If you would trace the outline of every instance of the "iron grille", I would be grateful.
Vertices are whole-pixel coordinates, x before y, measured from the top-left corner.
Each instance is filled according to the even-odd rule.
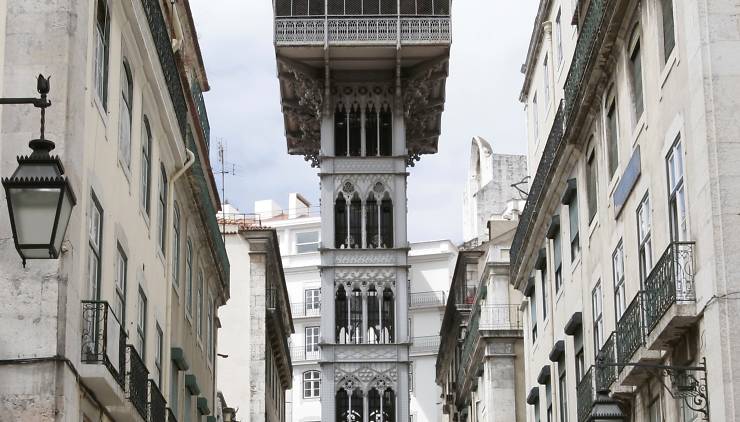
[[[611,385],[617,378],[617,366],[608,366],[610,364],[615,364],[617,360],[615,342],[615,334],[613,331],[605,342],[598,354],[597,358],[597,362],[606,366],[596,366],[595,373],[597,390],[609,389]]]
[[[584,375],[577,385],[577,414],[578,422],[582,422],[586,421],[592,409],[594,401],[594,387],[593,366]]]
[[[210,126],[202,90],[200,84],[197,80],[193,80],[191,90],[202,129],[204,138],[206,142],[206,151],[210,150]]]
[[[618,362],[629,362],[634,354],[644,342],[644,327],[642,313],[642,291],[638,293],[626,309],[624,313],[617,323],[617,358]]]
[[[148,415],[149,417],[148,422],[167,422],[167,413],[166,402],[155,382],[156,381],[150,379],[148,382]]]
[[[171,408],[167,408],[167,422],[178,422],[176,418],[172,409]]]
[[[133,345],[128,345],[127,350],[128,366],[126,380],[126,396],[143,419],[147,419],[148,395],[147,383],[149,373],[144,363],[135,349]]]
[[[648,276],[645,283],[645,300],[651,305],[645,307],[645,316],[648,333],[653,330],[670,307],[677,302],[695,302],[694,275],[695,271],[694,252],[694,242],[674,242],[669,245]]]
[[[91,364],[102,364],[106,366],[113,377],[120,386],[124,386],[126,339],[126,335],[117,320],[113,321],[108,319],[114,317],[107,302],[101,301],[82,301],[82,308],[81,362]],[[108,346],[115,347],[117,343],[117,353],[112,353]],[[118,336],[118,342],[112,341],[111,336]],[[111,327],[118,327],[117,332],[110,332]],[[111,360],[117,360],[117,365]]]
[[[277,0],[275,4],[275,17],[289,17],[322,16],[326,13],[330,16],[394,15],[398,15],[398,4],[396,0]],[[450,16],[450,0],[400,0],[400,15],[413,16]]]

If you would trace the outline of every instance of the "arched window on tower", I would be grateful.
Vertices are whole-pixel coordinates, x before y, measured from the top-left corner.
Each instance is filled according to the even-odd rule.
[[[362,114],[360,105],[357,103],[353,103],[349,116],[349,155],[353,157],[357,157],[361,156],[362,150],[361,146],[362,140]]]
[[[394,327],[395,323],[394,298],[394,292],[388,287],[383,290],[381,317],[381,343],[388,344],[394,342]]]
[[[335,111],[334,133],[335,151],[335,156],[340,157],[347,156],[348,148],[348,136],[347,113],[344,104],[340,102],[337,105]]]
[[[340,388],[336,394],[336,422],[358,422],[363,420],[364,409],[363,402],[363,395],[360,388],[353,388],[351,396],[345,388]]]
[[[363,297],[362,291],[358,288],[352,289],[352,294],[350,298],[350,342],[354,344],[362,344],[362,339],[363,311],[362,308]]]
[[[388,388],[384,391],[382,400],[384,417],[381,422],[391,422],[395,421],[395,392],[390,388]]]
[[[366,106],[365,113],[365,132],[366,154],[369,157],[378,155],[379,147],[379,137],[378,112],[374,104],[371,103]]]
[[[380,148],[380,156],[392,156],[392,141],[393,135],[392,112],[389,104],[384,103],[379,114],[380,120],[380,129],[379,133],[380,141],[379,140]]]
[[[349,227],[350,231],[348,241],[348,246],[351,248],[358,248],[362,247],[362,203],[359,196],[356,192],[352,197],[350,204]]]
[[[390,387],[383,390],[381,386],[379,391],[378,387],[373,387],[368,393],[368,414],[371,422],[391,422],[395,421],[395,396],[393,391]]]
[[[367,247],[373,249],[378,248],[380,244],[379,227],[378,228],[379,220],[379,210],[378,203],[373,192],[371,192],[368,197],[365,204],[366,216],[366,241]]]
[[[334,208],[335,238],[335,246],[337,249],[349,247],[348,238],[348,214],[346,201],[343,194],[341,192],[336,199]]]
[[[339,344],[347,344],[348,328],[348,305],[346,292],[344,286],[340,285],[337,289],[335,301],[335,316],[336,338],[336,342]]]
[[[380,238],[380,248],[393,248],[394,244],[393,233],[393,204],[388,193],[386,191],[380,206],[380,225],[381,229]]]
[[[367,298],[368,320],[367,325],[368,329],[367,338],[367,343],[372,344],[378,344],[380,341],[380,305],[378,293],[375,286],[371,285],[367,292]]]

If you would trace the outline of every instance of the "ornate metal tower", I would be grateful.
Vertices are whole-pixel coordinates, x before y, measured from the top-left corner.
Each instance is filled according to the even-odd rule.
[[[288,150],[289,154],[300,154],[320,169],[322,226],[321,253],[321,396],[323,421],[409,421],[409,325],[408,314],[407,169],[424,154],[436,153],[444,101],[451,38],[450,0],[274,0],[275,22],[275,44]]]

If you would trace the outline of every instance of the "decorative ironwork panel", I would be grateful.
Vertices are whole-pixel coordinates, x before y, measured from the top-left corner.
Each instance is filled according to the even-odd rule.
[[[320,316],[320,303],[314,304],[310,304],[310,307],[307,307],[305,303],[302,302],[298,303],[293,302],[291,305],[291,314],[293,318],[300,317],[316,317]]]
[[[204,138],[206,142],[206,150],[209,150],[210,146],[210,126],[202,91],[198,81],[194,80],[191,87],[191,90],[202,129]]]
[[[125,362],[125,348],[126,336],[124,331],[113,315],[107,302],[101,301],[82,301],[82,308],[81,362],[89,364],[102,364],[106,366],[113,377],[122,388],[124,386]],[[108,348],[115,347],[115,352]]]
[[[141,0],[156,49],[165,79],[170,97],[172,101],[179,127],[181,132],[181,136],[185,139],[187,123],[187,103],[184,95],[178,70],[174,54],[172,50],[171,39],[162,12],[160,5],[159,0]]]
[[[482,330],[521,330],[523,326],[520,316],[519,305],[485,305],[480,308],[481,315],[479,328]]]
[[[320,349],[317,346],[316,350],[307,350],[306,345],[302,346],[294,346],[290,348],[290,355],[293,362],[313,361],[317,361],[320,359],[321,353]]]
[[[148,415],[149,417],[148,422],[167,422],[167,413],[166,402],[155,382],[156,381],[150,379],[148,382]]]
[[[323,45],[325,34],[325,23],[324,19],[307,18],[305,19],[277,19],[275,23],[275,41],[277,45]]]
[[[126,381],[126,393],[127,397],[142,418],[146,419],[147,415],[148,395],[148,391],[147,386],[149,373],[144,363],[135,349],[133,345],[127,345],[127,351],[128,363]]]
[[[617,378],[617,366],[608,366],[610,364],[615,364],[617,360],[615,342],[615,332],[612,332],[605,342],[598,354],[597,359],[597,364],[603,364],[607,366],[597,366],[595,369],[595,373],[597,390],[609,389],[611,385]]]
[[[639,292],[629,305],[622,316],[617,323],[617,358],[618,362],[629,362],[634,354],[644,342],[644,326],[642,316],[642,292]]]
[[[582,422],[586,421],[593,407],[595,395],[594,392],[594,385],[593,366],[584,375],[577,385],[577,414],[578,422]]]
[[[648,333],[652,331],[671,306],[676,303],[695,301],[695,289],[694,282],[695,264],[693,251],[694,247],[694,242],[674,242],[669,245],[648,276],[645,283],[645,299],[650,306],[645,307],[645,316]]]
[[[342,18],[340,19],[329,19],[328,24],[328,38],[330,43],[339,43],[350,42],[354,43],[363,42],[369,43],[388,42],[395,42],[397,38],[397,19],[393,18]]]
[[[445,291],[431,291],[429,292],[420,292],[410,293],[410,306],[413,307],[440,306],[445,306]]]
[[[447,43],[451,41],[451,22],[449,18],[439,17],[427,17],[423,18],[401,18],[401,24],[400,35],[402,43]]]

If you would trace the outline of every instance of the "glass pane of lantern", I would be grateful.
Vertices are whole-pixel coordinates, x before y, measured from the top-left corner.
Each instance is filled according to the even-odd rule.
[[[24,245],[48,245],[51,239],[53,226],[55,219],[61,188],[40,189],[36,188],[9,188],[9,199],[12,207],[13,217],[19,244]],[[48,258],[48,249],[43,256]]]
[[[68,186],[64,191],[64,195],[59,213],[58,225],[56,231],[53,241],[55,250],[59,253],[61,246],[72,211],[73,205],[72,195]]]

